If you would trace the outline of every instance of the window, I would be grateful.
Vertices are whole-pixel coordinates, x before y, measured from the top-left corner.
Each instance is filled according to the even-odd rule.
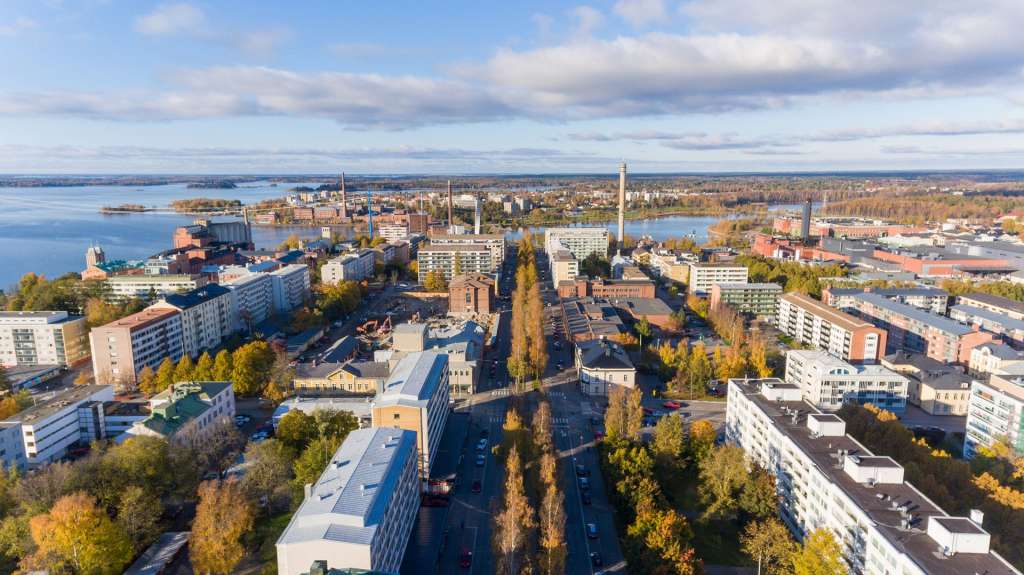
[[[393,419],[396,420],[400,419],[400,414],[398,413],[394,413],[393,415]]]

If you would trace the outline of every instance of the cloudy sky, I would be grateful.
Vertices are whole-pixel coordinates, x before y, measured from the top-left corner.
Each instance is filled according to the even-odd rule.
[[[251,173],[328,172],[373,173],[614,172],[620,158],[641,172],[998,168],[1024,168],[1024,0],[691,0],[618,0],[591,3],[325,0],[294,2],[236,0],[159,3],[134,0],[2,0],[0,14],[0,173]]]

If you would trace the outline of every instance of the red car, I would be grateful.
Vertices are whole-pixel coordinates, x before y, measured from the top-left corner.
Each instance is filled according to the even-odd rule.
[[[674,410],[679,409],[682,405],[679,403],[675,401],[667,401],[663,403],[663,407]]]
[[[604,436],[604,433],[598,431],[594,433],[595,440],[599,442],[603,440]]]
[[[653,410],[652,410],[649,408],[644,407],[642,408],[644,414],[649,415],[653,414]]]
[[[468,550],[464,550],[460,555],[459,560],[459,564],[460,568],[467,569],[471,567],[472,563],[472,552]]]

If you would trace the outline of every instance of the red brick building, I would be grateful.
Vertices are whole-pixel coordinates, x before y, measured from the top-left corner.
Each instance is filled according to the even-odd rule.
[[[591,279],[585,276],[580,276],[573,280],[560,282],[557,287],[558,295],[563,298],[574,297],[591,297],[611,299],[632,298],[655,298],[655,284],[649,280],[618,280],[597,278]]]
[[[473,315],[492,313],[494,308],[495,292],[495,281],[484,274],[466,274],[454,277],[449,286],[449,313]]]

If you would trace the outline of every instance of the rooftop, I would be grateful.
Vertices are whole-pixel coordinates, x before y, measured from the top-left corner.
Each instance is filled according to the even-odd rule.
[[[718,283],[714,285],[724,291],[727,290],[744,290],[767,291],[776,291],[781,292],[783,288],[780,284],[768,282],[766,283]]]
[[[612,305],[603,300],[586,297],[584,298],[566,298],[562,300],[562,306],[568,333],[571,337],[615,337],[624,332],[624,325]]]
[[[898,550],[905,554],[926,573],[937,575],[958,575],[980,573],[997,575],[1019,573],[995,553],[957,553],[949,557],[935,551],[938,543],[924,531],[930,517],[948,518],[955,521],[965,519],[951,517],[908,482],[879,484],[873,487],[859,483],[844,471],[837,457],[837,450],[845,450],[848,455],[864,459],[878,457],[849,435],[814,437],[806,424],[807,415],[822,413],[811,404],[801,401],[770,401],[759,393],[759,380],[740,380],[732,379],[729,393],[741,393],[769,418],[775,427],[809,458],[819,473],[840,489],[874,523],[874,528]],[[901,527],[902,514],[899,509],[900,504],[910,509],[911,525],[907,530]],[[875,465],[882,460],[869,460]]]
[[[620,344],[604,339],[594,339],[578,343],[577,348],[582,365],[587,368],[596,369],[607,369],[630,370],[636,369],[628,355]]]
[[[615,298],[610,301],[617,308],[628,311],[633,317],[650,316],[667,316],[673,313],[672,309],[664,302],[658,298]]]
[[[402,405],[416,407],[424,407],[442,382],[442,376],[448,364],[448,358],[446,354],[429,351],[411,353],[400,359],[384,385],[383,389],[375,402],[377,406]]]
[[[167,295],[163,298],[166,303],[180,309],[186,309],[191,308],[224,295],[230,294],[230,290],[218,284],[210,284],[184,293]]]
[[[1020,302],[996,295],[978,292],[974,292],[959,296],[958,301],[965,303],[971,300],[989,305],[995,307],[1000,307],[1018,313],[1024,314],[1024,303]]]
[[[430,252],[479,252],[490,253],[489,247],[479,244],[432,244],[427,246],[421,246],[419,249],[419,253]]]
[[[0,321],[7,319],[32,319],[41,320],[47,323],[59,323],[81,319],[82,316],[74,316],[70,315],[65,311],[0,311]]]
[[[825,351],[819,350],[791,350],[786,353],[807,362],[811,362],[820,370],[829,374],[835,374],[869,376],[890,376],[904,378],[885,366],[874,364],[852,364]]]
[[[1003,313],[995,312],[988,309],[967,305],[955,305],[950,308],[950,313],[958,312],[970,316],[980,318],[988,322],[1003,326],[1006,329],[1016,331],[1024,331],[1024,320],[1015,319]]]
[[[310,488],[310,496],[305,499],[278,540],[278,544],[324,541],[366,545],[371,543],[392,497],[396,496],[396,488],[409,459],[415,457],[416,447],[415,432],[393,428],[368,428],[352,431],[336,452],[316,483]]]
[[[99,329],[108,328],[117,328],[133,330],[137,330],[181,314],[177,309],[173,309],[153,307],[149,307],[139,312],[114,321],[104,325]]]
[[[859,294],[868,291],[886,297],[941,297],[948,296],[947,292],[938,288],[926,287],[909,287],[907,288],[829,288],[829,292],[834,295],[838,296]]]
[[[900,302],[894,301],[872,292],[853,295],[855,299],[868,303],[876,307],[918,322],[938,330],[958,336],[965,335],[974,331],[971,327],[958,322],[947,317],[938,315]]]
[[[805,294],[794,292],[784,294],[780,297],[780,301],[787,301],[848,330],[853,330],[874,327],[871,323],[831,307]],[[882,298],[885,301],[889,301]]]
[[[30,424],[47,418],[73,405],[90,400],[96,395],[104,392],[109,393],[109,399],[113,398],[113,386],[99,385],[83,385],[81,386],[73,386],[62,392],[57,393],[45,400],[39,401],[31,407],[9,417],[3,421],[12,421]]]

